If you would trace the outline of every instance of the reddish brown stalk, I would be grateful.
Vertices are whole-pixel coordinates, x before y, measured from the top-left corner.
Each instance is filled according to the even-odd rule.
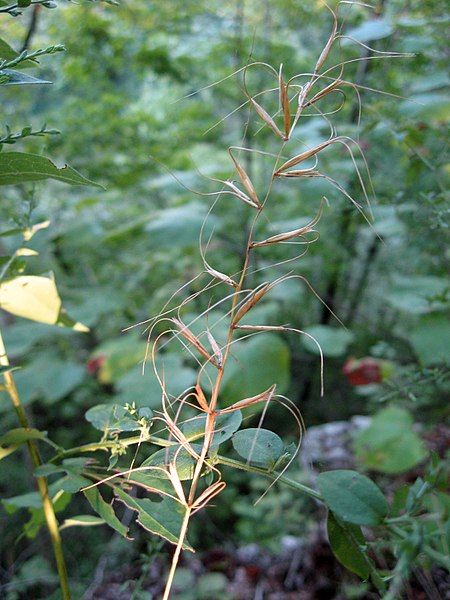
[[[200,341],[188,328],[180,319],[174,318],[169,319],[176,325],[179,330],[181,335],[192,345],[198,350],[198,352],[212,364],[218,368],[219,366],[217,359],[213,356],[210,353],[203,345]]]

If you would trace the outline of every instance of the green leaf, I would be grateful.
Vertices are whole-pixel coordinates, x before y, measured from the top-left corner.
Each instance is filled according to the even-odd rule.
[[[5,40],[1,39],[0,40],[0,58],[3,59],[8,60],[15,59],[18,55],[18,54]]]
[[[0,85],[15,85],[38,84],[51,84],[52,82],[47,80],[43,80],[13,69],[4,69],[0,71]]]
[[[50,178],[72,185],[88,185],[97,187],[101,186],[85,178],[75,170],[67,165],[62,168],[58,168],[52,161],[45,157],[39,155],[16,152],[2,152],[0,155],[0,185],[9,185],[31,181],[38,181]]]
[[[61,489],[71,494],[75,494],[83,488],[89,486],[92,482],[88,479],[82,476],[74,470],[65,469],[67,476],[63,477],[56,482],[55,481],[55,485],[58,484]]]
[[[433,276],[401,276],[399,275],[394,278],[388,293],[384,296],[388,303],[395,308],[401,311],[414,314],[421,314],[430,312],[432,310],[442,308],[442,304],[432,299],[445,292],[448,285],[447,279]]]
[[[343,566],[363,579],[367,579],[370,574],[370,569],[369,560],[361,549],[365,544],[365,539],[360,527],[352,524],[344,524],[329,510],[327,522],[327,530],[329,542],[334,555]]]
[[[163,249],[176,247],[179,248],[198,244],[199,235],[206,218],[206,212],[205,207],[197,203],[191,203],[184,206],[166,209],[145,226],[145,231],[149,238],[148,240],[152,248]],[[217,218],[213,216],[213,219],[206,222],[206,228],[203,232],[204,239],[208,238],[217,222]]]
[[[115,488],[115,494],[119,500],[131,509],[138,512],[137,523],[147,530],[165,539],[174,544],[178,543],[178,537],[181,527],[184,515],[184,508],[176,501],[166,497],[160,502],[153,502],[146,498],[140,499],[132,497],[124,492],[119,488]],[[183,545],[184,549],[194,551],[186,540]]]
[[[176,455],[176,470],[181,481],[192,479],[196,465],[194,458],[183,448],[175,444],[167,448],[163,448],[155,452],[142,463],[140,467],[158,467],[149,471],[150,475],[155,478],[169,479],[165,469]],[[201,451],[201,444],[192,444],[193,449],[198,453]]]
[[[110,504],[104,501],[99,491],[95,487],[83,492],[93,509],[107,524],[121,535],[128,538],[128,528],[123,525],[116,516]]]
[[[388,506],[385,498],[378,486],[368,478],[354,471],[348,470],[335,470],[319,474],[317,484],[325,502],[335,515],[345,521],[357,525],[375,526],[380,524],[386,516],[388,511]]]
[[[218,416],[215,423],[215,431],[213,440],[211,446],[211,448],[215,449],[222,443],[232,437],[234,433],[238,430],[242,422],[242,413],[239,411],[235,411],[231,413]],[[195,417],[184,423],[181,429],[188,441],[192,441],[202,439],[204,436],[206,421],[206,416],[202,415],[202,416]]]
[[[406,335],[421,363],[426,366],[436,364],[441,362],[450,363],[450,321],[447,314],[442,313],[434,313],[420,317],[417,323],[408,329]]]
[[[142,372],[141,364],[146,352],[146,342],[138,336],[133,334],[127,334],[120,337],[109,340],[99,345],[91,355],[91,359],[101,358],[105,359],[100,368],[98,375],[99,382],[106,384],[115,383],[122,377],[130,371],[133,367],[140,366],[140,372]]]
[[[193,246],[198,244],[199,235],[206,218],[207,210],[196,201],[185,205],[173,208],[168,208],[162,211],[134,219],[128,223],[117,228],[107,234],[104,239],[108,242],[119,242],[139,231],[145,231],[147,238],[147,243],[153,250],[163,250]],[[210,236],[214,228],[220,221],[213,215],[209,215],[203,233],[205,240]]]
[[[44,463],[34,469],[34,475],[38,477],[40,476],[47,477],[51,475],[59,473],[64,472],[64,468],[51,463]]]
[[[353,333],[342,328],[337,328],[325,325],[319,325],[307,328],[304,331],[316,339],[322,350],[325,357],[338,357],[344,354],[354,338]],[[314,354],[320,354],[317,344],[312,340],[306,336],[302,336],[302,344],[308,351]]]
[[[34,539],[42,526],[45,524],[45,516],[43,508],[31,508],[29,512],[31,515],[29,521],[24,526],[24,534],[30,539]],[[71,500],[71,494],[64,492],[60,492],[53,499],[53,506],[56,513],[63,511],[67,507]]]
[[[257,428],[249,428],[237,432],[232,439],[232,443],[234,448],[242,458],[256,465],[272,468],[283,453],[284,447],[283,442],[279,436],[271,431]]]
[[[125,408],[116,404],[109,405],[107,404],[99,404],[88,410],[85,414],[85,418],[97,429],[105,433],[113,431],[135,431],[140,429],[140,426],[135,419],[133,419]]]
[[[42,351],[38,357],[18,372],[16,376],[16,383],[22,400],[25,404],[31,401],[39,398],[47,404],[51,404],[56,402],[63,398],[79,386],[86,376],[86,369],[81,365],[68,360],[62,360],[52,352],[48,352]]]
[[[31,509],[31,508],[38,509],[42,508],[42,501],[39,492],[31,492],[8,498],[1,500],[8,514],[12,514],[18,509],[24,508]],[[49,495],[53,498],[57,498],[61,496],[62,490],[60,484],[61,480],[49,485]]]
[[[240,341],[233,345],[223,380],[221,396],[221,401],[225,407],[246,397],[253,396],[268,388],[276,382],[277,388],[277,393],[283,393],[288,388],[290,379],[290,354],[288,346],[279,336],[272,334],[265,334],[253,338],[247,341]]]
[[[22,444],[33,439],[45,439],[47,434],[36,429],[17,428],[10,431],[0,437],[0,460],[4,458],[13,452]]]
[[[105,520],[99,517],[96,517],[92,515],[78,515],[66,519],[63,523],[59,528],[61,530],[65,529],[69,527],[77,526],[86,527],[95,526],[99,525],[106,524]]]
[[[359,27],[349,30],[346,35],[358,41],[365,43],[385,38],[391,35],[394,30],[390,23],[381,18],[369,20],[363,23]],[[345,40],[346,44],[350,40]]]
[[[119,398],[121,403],[134,403],[139,407],[159,408],[161,404],[161,387],[152,368],[149,364],[143,375],[141,365],[137,365],[138,360],[134,360],[133,368],[118,379],[116,385]],[[184,365],[182,356],[170,353],[166,353],[156,360],[159,372],[164,374],[168,394],[177,396],[195,383],[196,372],[191,368]],[[107,371],[101,370],[101,376],[114,377],[109,366],[108,358],[105,364]],[[145,354],[141,353],[139,358],[140,362]],[[123,361],[119,364],[124,365]]]
[[[373,418],[369,427],[359,432],[354,441],[354,446],[357,458],[363,463],[366,468],[390,474],[397,474],[408,470],[420,463],[427,455],[425,445],[413,430],[413,421],[411,415],[406,410],[396,407],[389,407],[377,413]]]

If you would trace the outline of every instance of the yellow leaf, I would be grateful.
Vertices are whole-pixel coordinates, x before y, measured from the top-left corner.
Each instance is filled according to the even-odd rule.
[[[17,316],[48,324],[54,324],[57,322],[61,307],[61,301],[54,281],[50,278],[38,276],[20,276],[0,284],[0,307],[4,310]]]

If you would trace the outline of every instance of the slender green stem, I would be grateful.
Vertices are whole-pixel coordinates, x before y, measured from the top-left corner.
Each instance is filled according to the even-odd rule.
[[[65,562],[60,534],[52,500],[49,494],[48,486],[45,477],[37,477],[36,479],[38,488],[42,503],[46,524],[51,540],[57,568],[63,600],[70,600],[71,596],[69,587],[67,570]],[[10,398],[18,416],[18,420],[23,428],[30,429],[30,425],[15,384],[14,378],[11,372],[5,372],[3,375],[6,390]],[[42,464],[37,445],[34,440],[29,440],[27,443],[32,463],[35,468]],[[0,330],[0,366],[9,366],[9,361]]]
[[[221,455],[216,455],[214,463],[262,475],[272,480],[276,480],[281,482],[296,490],[300,491],[317,500],[322,500],[320,493],[309,487],[283,475],[233,459],[225,457]],[[92,443],[77,447],[59,453],[49,462],[55,462],[60,459],[76,454],[87,452],[94,452],[100,450],[106,450],[117,445],[117,442],[103,441],[104,442]],[[154,436],[149,436],[145,441],[160,446],[167,447],[178,443]],[[143,440],[138,436],[134,436],[129,438],[123,439],[120,443],[125,446],[129,446],[138,443]]]
[[[421,548],[421,552],[431,559],[433,563],[439,564],[440,565],[449,571],[450,571],[450,559],[427,545],[423,545]],[[395,536],[401,539],[405,539],[408,537],[408,533],[404,531],[400,528],[392,525],[387,527]]]
[[[234,459],[230,459],[219,455],[216,458],[216,463],[242,470],[262,475],[274,481],[279,481],[294,489],[300,491],[317,500],[323,501],[320,493],[309,487],[283,475],[280,475],[275,472],[271,472],[265,469],[247,464]]]

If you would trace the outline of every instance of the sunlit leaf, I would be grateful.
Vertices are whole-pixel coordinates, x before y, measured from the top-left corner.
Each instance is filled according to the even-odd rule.
[[[40,155],[15,152],[2,152],[0,155],[0,185],[8,185],[27,182],[28,181],[38,181],[48,179],[54,179],[68,184],[77,185],[86,185],[100,187],[99,185],[87,179],[75,170],[67,165],[59,169],[52,161],[45,157]]]
[[[388,506],[385,497],[375,483],[365,476],[350,470],[334,470],[320,473],[317,480],[317,484],[327,506],[342,520],[357,525],[380,525],[387,514]]]
[[[283,453],[284,447],[283,442],[279,436],[273,432],[268,430],[255,428],[248,428],[237,432],[232,439],[233,446],[240,456],[251,463],[261,466],[268,467],[273,467]]]

